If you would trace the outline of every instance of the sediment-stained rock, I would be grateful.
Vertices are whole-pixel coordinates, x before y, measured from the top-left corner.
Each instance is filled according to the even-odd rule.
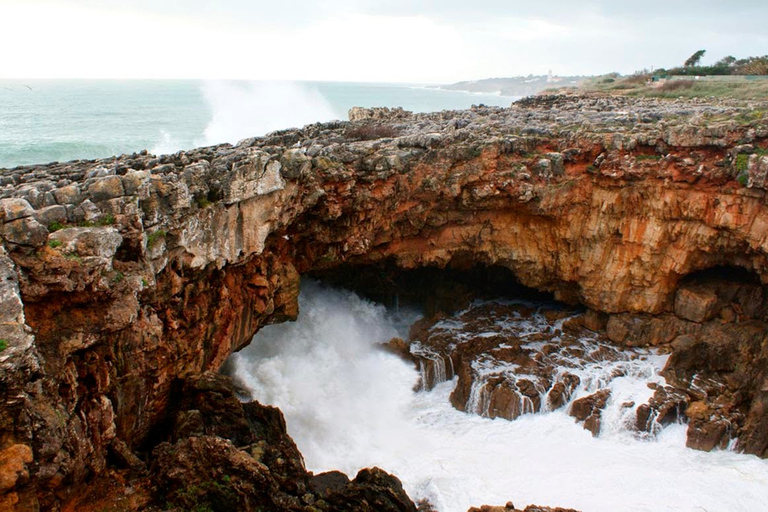
[[[678,293],[684,277],[696,271],[723,265],[742,267],[768,282],[768,212],[763,178],[768,137],[768,120],[754,114],[755,105],[561,96],[527,100],[507,109],[481,107],[466,111],[415,115],[403,112],[356,111],[354,123],[335,122],[273,133],[266,137],[158,157],[142,153],[113,158],[2,170],[0,197],[0,273],[0,337],[5,347],[0,354],[0,448],[21,444],[32,448],[29,478],[12,491],[54,509],[77,484],[105,470],[109,447],[123,441],[132,450],[144,445],[167,414],[173,381],[180,375],[218,369],[232,352],[245,345],[260,326],[296,316],[299,274],[349,263],[366,264],[392,260],[401,267],[496,264],[509,268],[522,284],[553,293],[558,300],[584,304],[596,312],[662,318],[680,308],[683,327],[716,314],[700,298]],[[756,391],[740,407],[748,409],[744,449],[765,456],[768,433],[758,418],[766,402]],[[635,331],[618,323],[611,317],[607,331],[625,339]]]

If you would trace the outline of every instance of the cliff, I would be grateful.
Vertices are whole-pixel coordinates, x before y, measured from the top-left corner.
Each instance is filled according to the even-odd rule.
[[[415,115],[402,111],[352,109],[349,122],[318,124],[245,141],[158,157],[144,153],[103,160],[62,163],[5,170],[0,175],[0,330],[0,449],[6,449],[0,489],[7,503],[39,503],[48,509],[66,501],[79,482],[104,473],[117,452],[145,455],[168,436],[165,427],[178,396],[179,378],[219,369],[232,352],[246,345],[261,325],[296,318],[300,274],[350,264],[365,265],[387,261],[405,269],[430,266],[493,264],[509,268],[521,283],[608,315],[615,342],[627,343],[647,335],[650,324],[680,313],[680,283],[696,272],[721,266],[738,267],[768,282],[768,208],[766,204],[768,126],[764,105],[555,96],[524,100],[507,109],[491,108]],[[766,409],[765,369],[754,360],[742,401],[750,440],[743,449],[768,456],[768,428],[761,412]],[[764,331],[756,352],[765,359]],[[688,309],[701,308],[695,293]]]

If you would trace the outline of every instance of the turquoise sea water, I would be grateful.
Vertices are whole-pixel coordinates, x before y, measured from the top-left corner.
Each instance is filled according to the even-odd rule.
[[[347,110],[354,106],[398,106],[417,112],[468,108],[474,104],[507,106],[517,98],[485,94],[471,94],[409,85],[313,82],[131,81],[41,81],[0,81],[0,168],[28,164],[106,157],[147,149],[154,153],[168,153],[203,145],[225,142],[234,143],[243,138],[264,134],[272,130],[300,126],[314,122],[347,118]]]

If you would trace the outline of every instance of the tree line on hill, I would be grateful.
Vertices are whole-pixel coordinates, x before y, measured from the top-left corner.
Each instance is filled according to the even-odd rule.
[[[683,66],[676,67],[671,69],[658,69],[653,74],[664,76],[672,76],[676,75],[691,76],[734,75],[768,75],[768,55],[738,59],[733,56],[726,56],[714,63],[713,65],[705,66],[700,65],[701,60],[705,54],[707,50],[698,50],[686,60]]]

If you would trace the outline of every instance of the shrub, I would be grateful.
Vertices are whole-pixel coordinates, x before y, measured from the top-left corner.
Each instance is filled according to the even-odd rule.
[[[6,349],[8,345],[8,341],[4,339],[0,339],[0,352],[2,352]]]
[[[399,135],[399,130],[395,127],[391,125],[386,125],[368,124],[349,129],[345,134],[347,138],[359,140],[373,140],[383,138],[393,138]]]
[[[57,221],[54,221],[48,225],[48,229],[50,233],[66,228],[65,224],[61,223]]]
[[[96,223],[99,226],[106,226],[115,224],[116,220],[113,214],[107,214],[101,217],[100,217]]]
[[[661,85],[658,90],[662,92],[672,92],[692,88],[696,82],[693,80],[675,80],[673,81],[669,81]]]
[[[203,209],[206,208],[212,204],[206,195],[197,195],[199,196],[195,196],[195,200],[199,208]]]
[[[62,242],[59,240],[50,240],[48,243],[49,247],[54,249],[62,245]]]
[[[736,156],[735,165],[736,170],[742,173],[746,173],[748,168],[749,159],[749,155],[743,153]]]
[[[167,234],[165,230],[158,230],[148,235],[147,240],[147,247],[150,248],[154,246],[158,242],[160,238],[165,238]]]
[[[663,158],[659,155],[655,154],[640,154],[636,156],[636,160],[639,161],[657,161]]]
[[[743,172],[738,175],[737,179],[739,183],[743,186],[747,186],[749,181],[749,176],[747,172]]]

